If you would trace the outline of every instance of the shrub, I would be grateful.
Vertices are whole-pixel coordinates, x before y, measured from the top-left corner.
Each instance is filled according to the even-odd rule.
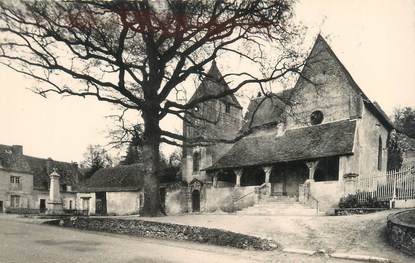
[[[339,206],[339,208],[388,208],[389,206],[389,202],[387,201],[381,201],[376,198],[369,195],[365,192],[357,192],[359,193],[349,195],[340,199]],[[359,199],[361,200],[363,201],[359,201]]]
[[[355,208],[359,207],[359,202],[357,196],[358,195],[352,194],[349,195],[341,198],[339,204],[339,208]]]

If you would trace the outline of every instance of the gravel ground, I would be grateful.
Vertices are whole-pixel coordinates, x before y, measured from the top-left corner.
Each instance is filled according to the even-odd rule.
[[[284,247],[307,249],[323,249],[329,252],[336,252],[368,255],[388,258],[396,262],[414,262],[414,258],[409,257],[388,245],[385,235],[386,216],[398,210],[389,211],[391,210],[363,215],[341,216],[255,216],[229,215],[208,215],[210,214],[196,215],[170,216],[155,218],[139,218],[146,220],[192,225],[223,229],[267,238],[271,238],[276,241]],[[133,216],[127,218],[138,218]]]

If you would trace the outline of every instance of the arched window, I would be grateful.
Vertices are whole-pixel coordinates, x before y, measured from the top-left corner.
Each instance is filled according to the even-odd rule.
[[[193,172],[195,172],[199,171],[200,167],[200,161],[201,157],[199,152],[195,152],[193,155]]]
[[[379,171],[382,170],[382,165],[383,153],[382,140],[381,136],[379,136],[378,147],[378,169]]]

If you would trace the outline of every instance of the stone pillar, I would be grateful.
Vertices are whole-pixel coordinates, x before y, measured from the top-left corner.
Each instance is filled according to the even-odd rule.
[[[265,182],[264,182],[266,185],[266,195],[269,196],[271,195],[271,184],[269,183],[270,179],[270,177],[272,170],[272,166],[263,166],[262,168],[265,174]]]
[[[48,202],[49,206],[48,211],[47,209],[47,214],[63,214],[63,206],[60,194],[60,185],[59,181],[60,175],[56,172],[55,168],[52,173],[49,175],[50,179],[50,183],[49,198]]]
[[[235,169],[233,170],[236,176],[236,180],[235,187],[240,187],[241,185],[241,178],[243,170],[242,168],[237,168],[239,169]]]
[[[215,188],[217,187],[218,178],[218,174],[216,171],[215,174],[213,176],[212,187]]]
[[[314,175],[316,168],[318,164],[318,161],[309,161],[311,162],[306,162],[306,164],[309,170],[309,180],[314,181]]]
[[[271,170],[272,172],[272,166],[265,166],[261,168],[264,170],[265,174],[265,181],[264,183],[268,184],[270,180]]]
[[[356,192],[358,174],[352,173],[348,173],[343,175],[344,183],[344,196],[350,195],[351,194],[355,194]]]

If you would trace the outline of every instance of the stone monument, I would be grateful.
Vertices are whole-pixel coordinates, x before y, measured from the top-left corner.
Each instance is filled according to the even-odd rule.
[[[50,179],[50,184],[49,197],[48,204],[49,206],[47,211],[46,214],[50,214],[57,215],[62,214],[64,213],[63,208],[63,206],[60,194],[60,184],[59,182],[60,176],[57,172],[56,169],[53,169],[53,172],[49,175]]]

